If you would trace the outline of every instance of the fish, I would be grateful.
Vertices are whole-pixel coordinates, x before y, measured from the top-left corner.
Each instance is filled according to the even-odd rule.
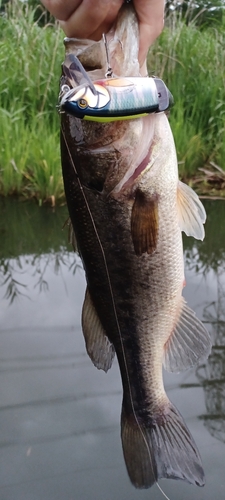
[[[108,372],[116,355],[120,369],[123,392],[121,418],[121,435],[123,452],[128,474],[133,485],[137,488],[149,488],[161,478],[180,479],[199,486],[204,486],[204,472],[199,451],[181,415],[166,394],[163,381],[163,367],[170,372],[179,372],[194,366],[209,355],[211,348],[211,339],[206,329],[184,300],[182,292],[185,283],[182,238],[182,231],[202,241],[204,234],[205,210],[196,193],[187,185],[179,181],[175,146],[167,115],[163,112],[150,114],[136,119],[114,121],[107,123],[85,121],[62,109],[61,116],[61,160],[66,200],[78,252],[82,260],[87,284],[81,320],[87,353],[96,367]],[[116,78],[140,77],[138,58],[139,42],[137,17],[131,4],[122,6],[114,26],[106,35],[111,68]],[[68,77],[68,54],[77,57],[92,82],[105,77],[107,70],[107,61],[103,41],[67,39],[65,41],[65,56],[60,83],[60,100],[64,91],[81,84],[82,75],[73,76],[72,67]]]

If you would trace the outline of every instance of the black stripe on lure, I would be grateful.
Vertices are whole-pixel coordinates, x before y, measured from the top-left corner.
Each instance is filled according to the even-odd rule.
[[[110,77],[92,82],[84,68],[77,57],[72,54],[68,54],[63,65],[63,73],[68,83],[61,86],[59,106],[59,111],[67,113],[81,119],[102,122],[108,122],[118,120],[123,120],[137,118],[153,113],[165,111],[173,104],[173,98],[169,90],[161,79],[154,77]]]

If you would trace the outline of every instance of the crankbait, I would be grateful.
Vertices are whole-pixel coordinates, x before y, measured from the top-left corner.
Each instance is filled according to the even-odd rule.
[[[92,82],[84,68],[77,57],[72,54],[66,56],[63,66],[63,72],[66,78],[67,84],[62,85],[59,106],[60,112],[66,112],[80,119],[102,122],[131,119],[167,110],[173,103],[173,97],[164,83],[161,79],[154,77],[110,77]]]

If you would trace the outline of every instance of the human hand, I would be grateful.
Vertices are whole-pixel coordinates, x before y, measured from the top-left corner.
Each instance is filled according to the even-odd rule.
[[[121,0],[42,0],[42,2],[49,12],[55,17],[60,20],[60,24],[67,37],[86,38],[95,40],[99,40],[103,33],[108,32],[117,17],[119,10],[124,2]],[[149,47],[161,32],[163,28],[164,20],[164,0],[133,0],[133,4],[139,21],[139,57],[140,67],[144,64]]]
[[[145,62],[149,48],[155,40],[161,33],[163,29],[164,25],[164,16],[165,0],[133,0],[133,4],[138,18],[139,24],[139,59],[140,67],[142,67]]]

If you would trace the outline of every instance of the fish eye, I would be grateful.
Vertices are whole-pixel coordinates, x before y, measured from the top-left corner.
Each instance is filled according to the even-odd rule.
[[[81,109],[85,109],[88,105],[87,101],[85,99],[81,98],[82,99],[79,99],[77,103],[78,105]]]

